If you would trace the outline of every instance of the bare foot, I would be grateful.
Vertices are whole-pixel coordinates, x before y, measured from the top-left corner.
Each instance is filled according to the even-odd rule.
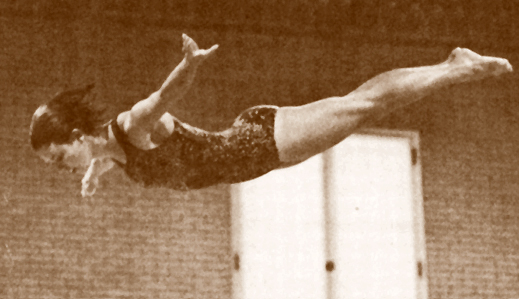
[[[182,34],[183,42],[183,49],[182,49],[185,54],[187,59],[191,61],[197,61],[197,62],[205,60],[206,58],[215,52],[215,51],[218,47],[218,45],[214,45],[209,49],[200,49],[194,40],[185,34]]]
[[[477,80],[500,75],[512,72],[513,68],[507,59],[487,56],[482,56],[468,49],[460,48],[456,48],[451,53],[447,61],[448,65],[459,66],[463,68],[463,73],[470,75],[467,79],[467,81]]]

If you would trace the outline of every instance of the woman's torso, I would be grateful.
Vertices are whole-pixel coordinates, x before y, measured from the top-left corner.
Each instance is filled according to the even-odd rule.
[[[118,122],[112,121],[111,126],[118,143],[125,153],[126,163],[122,166],[130,178],[148,187],[164,187],[181,190],[198,189],[221,183],[237,183],[255,178],[279,167],[280,163],[274,139],[274,120],[277,108],[273,106],[258,106],[247,110],[238,117],[231,128],[220,132],[210,132],[190,126],[167,114],[162,117],[159,124],[154,127],[154,133],[139,139],[138,148],[123,130]]]

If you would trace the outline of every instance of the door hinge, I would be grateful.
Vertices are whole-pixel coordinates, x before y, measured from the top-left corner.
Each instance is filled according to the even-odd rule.
[[[412,148],[411,151],[411,159],[412,165],[416,165],[418,160],[418,150],[416,148]]]
[[[233,260],[234,262],[234,269],[237,271],[239,271],[240,267],[240,258],[239,254],[236,253],[234,256]]]

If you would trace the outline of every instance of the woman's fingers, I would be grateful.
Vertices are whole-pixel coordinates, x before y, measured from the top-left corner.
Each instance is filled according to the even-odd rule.
[[[182,34],[183,42],[183,49],[182,49],[184,53],[189,56],[193,56],[195,52],[199,50],[199,48],[195,41],[191,38],[185,34]]]
[[[191,60],[195,59],[201,61],[211,55],[216,51],[219,46],[214,44],[211,48],[207,49],[200,49],[194,40],[185,34],[182,34],[183,42],[183,51],[186,55],[187,59]]]
[[[201,55],[199,56],[207,57],[211,55],[217,50],[219,46],[218,45],[214,45],[210,48],[205,50],[201,50],[197,51],[196,55]]]
[[[82,181],[82,188],[81,193],[82,197],[89,197],[93,195],[96,191],[98,183],[98,179],[89,177],[90,178],[84,179]]]

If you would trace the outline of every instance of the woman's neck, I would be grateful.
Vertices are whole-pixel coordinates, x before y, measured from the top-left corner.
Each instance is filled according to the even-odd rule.
[[[126,161],[126,156],[124,152],[120,147],[117,142],[113,133],[110,126],[106,125],[108,126],[103,126],[102,130],[98,134],[97,136],[89,136],[84,139],[88,139],[90,149],[93,159],[113,159],[125,163]]]

